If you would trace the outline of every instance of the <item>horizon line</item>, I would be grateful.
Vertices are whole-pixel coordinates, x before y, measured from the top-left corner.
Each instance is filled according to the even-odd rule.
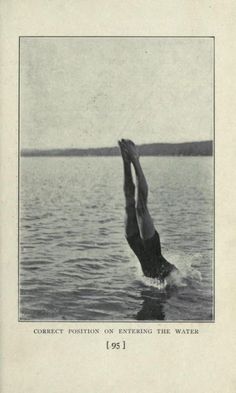
[[[117,148],[115,147],[119,148],[119,146],[117,145],[106,146],[108,145],[105,146],[101,146],[79,147],[68,147],[70,146],[64,147],[21,147],[20,151],[25,150],[45,150],[43,151],[52,150],[58,150],[79,149],[79,150],[96,149]],[[146,143],[136,144],[137,147],[151,145],[155,144],[164,145],[162,144],[168,145],[176,145],[194,143],[212,142],[215,140],[211,139],[206,139],[204,140],[185,141],[183,142],[150,142]]]

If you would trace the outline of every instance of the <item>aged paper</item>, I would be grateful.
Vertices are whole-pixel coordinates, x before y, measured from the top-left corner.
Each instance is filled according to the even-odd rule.
[[[197,392],[201,390],[217,393],[222,390],[230,393],[235,390],[234,364],[235,334],[235,250],[234,239],[235,227],[234,132],[235,82],[234,70],[235,5],[233,1],[223,3],[219,1],[187,1],[143,2],[73,1],[34,2],[25,0],[21,2],[4,0],[1,7],[2,20],[1,37],[1,134],[0,138],[1,158],[1,358],[1,389],[4,393],[17,392],[75,392],[154,392],[160,388],[165,392]],[[19,84],[19,36],[108,36],[213,37],[215,44],[215,310],[214,321],[185,323],[159,321],[115,322],[73,322],[19,321],[18,298],[18,199],[19,195],[18,172],[19,139],[18,135],[19,119],[18,102]],[[138,334],[120,335],[119,329],[152,329],[153,333],[144,335]],[[68,334],[68,329],[94,329],[94,334]],[[193,329],[191,334],[176,334],[176,329]],[[112,343],[119,343],[119,348],[112,349]],[[47,334],[38,333],[46,329]]]

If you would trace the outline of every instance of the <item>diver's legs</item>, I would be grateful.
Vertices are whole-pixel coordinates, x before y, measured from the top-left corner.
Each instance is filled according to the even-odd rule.
[[[136,176],[137,191],[136,214],[139,230],[141,238],[145,240],[151,238],[155,233],[155,228],[147,206],[148,191],[148,187],[147,182],[142,169],[139,159],[138,153],[136,147],[132,141],[128,140],[122,140],[123,145],[134,167]]]
[[[139,233],[139,229],[137,221],[135,206],[135,187],[132,176],[131,166],[131,162],[125,150],[124,149],[123,144],[120,140],[119,143],[120,149],[123,160],[124,179],[124,183],[123,187],[125,199],[125,228],[126,236],[129,237]]]

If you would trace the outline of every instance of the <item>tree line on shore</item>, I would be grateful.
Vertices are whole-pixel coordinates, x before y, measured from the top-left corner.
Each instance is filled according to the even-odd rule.
[[[201,141],[199,142],[171,143],[159,143],[143,144],[138,146],[138,149],[141,156],[211,156],[213,153],[213,141]],[[84,149],[78,148],[52,149],[22,149],[21,156],[29,157],[36,156],[104,156],[116,156],[120,155],[119,147],[103,147],[101,148],[88,148]]]

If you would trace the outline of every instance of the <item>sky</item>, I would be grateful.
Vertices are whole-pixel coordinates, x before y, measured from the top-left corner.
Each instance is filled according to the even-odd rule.
[[[79,148],[115,146],[119,138],[128,138],[134,140],[137,144],[159,142],[177,142],[209,140],[213,138],[213,38],[93,38],[77,37],[65,38],[56,37],[46,38],[22,37],[20,44],[20,124],[21,148],[39,149],[58,148]]]

